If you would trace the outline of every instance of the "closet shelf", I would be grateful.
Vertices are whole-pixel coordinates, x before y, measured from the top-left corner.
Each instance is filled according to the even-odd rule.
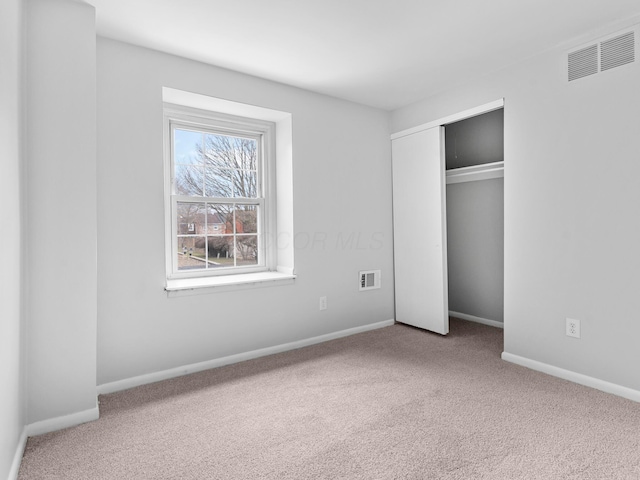
[[[500,161],[479,165],[446,170],[446,184],[451,184],[490,179],[496,178],[500,178],[504,176],[504,161]]]

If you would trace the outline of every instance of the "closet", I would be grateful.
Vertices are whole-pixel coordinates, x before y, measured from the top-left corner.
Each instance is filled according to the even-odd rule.
[[[501,327],[503,319],[503,224],[504,220],[503,187],[504,166],[503,143],[503,101],[501,100],[392,135],[394,239],[394,265],[396,297],[396,320],[445,335],[449,329],[449,315]]]

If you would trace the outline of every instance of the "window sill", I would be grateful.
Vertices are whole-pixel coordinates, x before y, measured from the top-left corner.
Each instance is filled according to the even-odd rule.
[[[205,277],[178,279],[168,279],[165,288],[169,297],[219,292],[251,288],[266,287],[293,284],[296,277],[294,273],[272,272],[259,272],[257,273],[252,273],[211,277]]]

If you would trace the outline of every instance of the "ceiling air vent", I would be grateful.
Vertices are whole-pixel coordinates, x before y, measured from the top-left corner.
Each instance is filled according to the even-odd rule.
[[[376,289],[380,288],[380,270],[372,270],[370,271],[363,271],[359,272],[359,291],[367,290]]]
[[[632,30],[622,33],[617,33],[597,40],[596,43],[581,47],[568,53],[567,61],[569,82],[621,66],[635,62],[635,53],[638,28],[637,26]]]
[[[602,71],[617,67],[626,64],[634,62],[635,58],[635,44],[634,31],[632,31],[600,43],[601,53],[601,69]]]

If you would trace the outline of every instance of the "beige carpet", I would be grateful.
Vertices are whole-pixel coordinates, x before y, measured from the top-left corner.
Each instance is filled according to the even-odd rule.
[[[640,404],[515,366],[501,360],[502,330],[452,319],[450,336],[445,337],[398,325],[310,347],[100,397],[100,421],[29,439],[19,476],[20,480],[66,479],[492,479],[640,479]]]

